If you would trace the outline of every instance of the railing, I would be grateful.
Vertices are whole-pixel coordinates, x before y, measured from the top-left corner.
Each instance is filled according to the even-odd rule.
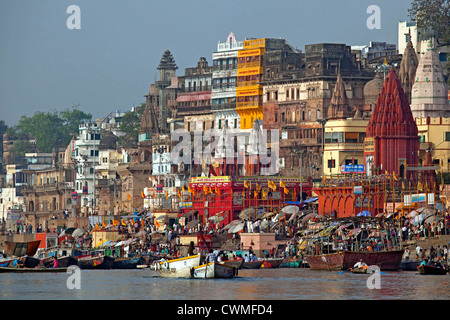
[[[179,91],[181,92],[187,93],[192,92],[197,92],[210,91],[211,89],[211,85],[205,86],[207,85],[204,85],[200,86],[196,86],[195,90],[194,87],[183,87],[185,88]]]
[[[236,63],[233,64],[218,65],[214,65],[213,67],[213,70],[214,72],[228,70],[237,70],[238,64]]]
[[[232,109],[236,109],[236,104],[234,101],[233,103],[229,103],[213,104],[211,105],[211,109],[212,111],[216,111]]]
[[[238,102],[236,105],[236,109],[243,108],[261,107],[262,107],[262,101],[250,101],[246,102]]]
[[[239,82],[237,83],[237,87],[247,87],[254,86],[258,85],[258,81],[242,81],[244,82]]]
[[[238,69],[249,68],[262,67],[262,62],[260,61],[255,61],[251,62],[244,62],[238,63]]]
[[[244,43],[243,41],[238,41],[236,42],[229,42],[221,43],[221,41],[218,45],[218,51],[233,50],[233,49],[237,50],[239,49],[243,49]]]

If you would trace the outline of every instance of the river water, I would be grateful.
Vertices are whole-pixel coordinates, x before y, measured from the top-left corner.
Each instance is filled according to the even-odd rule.
[[[323,299],[336,300],[352,300],[356,299],[373,300],[415,299],[428,300],[450,299],[450,276],[420,275],[416,272],[397,271],[379,274],[378,282],[372,281],[371,290],[368,286],[368,279],[372,275],[345,273],[334,271],[317,271],[300,268],[283,268],[271,269],[264,268],[257,270],[239,270],[238,277],[231,279],[174,279],[160,278],[156,272],[148,269],[124,270],[80,270],[79,279],[80,288],[69,289],[67,283],[72,274],[64,273],[31,273],[27,274],[13,273],[0,273],[0,300],[28,300],[119,300],[296,300],[300,299],[317,300]],[[373,288],[377,282],[377,287]]]

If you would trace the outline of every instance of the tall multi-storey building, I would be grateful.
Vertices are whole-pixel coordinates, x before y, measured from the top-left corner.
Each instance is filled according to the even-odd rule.
[[[280,174],[288,176],[303,176],[310,179],[319,179],[322,171],[323,143],[323,134],[325,130],[325,124],[328,119],[343,119],[353,116],[360,106],[364,104],[363,90],[366,83],[373,79],[373,74],[362,69],[355,55],[351,52],[350,47],[343,44],[314,44],[305,46],[305,56],[299,65],[299,70],[291,72],[291,76],[283,76],[286,72],[281,72],[281,76],[275,79],[263,81],[263,104],[264,116],[263,120],[265,129],[278,129],[280,133]]]
[[[214,128],[221,129],[226,123],[229,128],[240,128],[240,119],[239,115],[236,111],[236,94],[237,78],[238,52],[243,49],[243,41],[237,41],[234,34],[232,32],[228,35],[227,42],[218,42],[217,51],[212,54],[213,62],[212,86],[211,93],[211,110],[215,119]]]
[[[211,93],[212,71],[212,67],[208,65],[206,58],[201,57],[198,62],[196,67],[188,68],[185,69],[184,82],[184,90],[180,90],[177,96],[177,117],[180,117],[184,118],[185,130],[192,132],[198,130],[202,130],[204,131],[214,127],[214,117],[211,112]]]

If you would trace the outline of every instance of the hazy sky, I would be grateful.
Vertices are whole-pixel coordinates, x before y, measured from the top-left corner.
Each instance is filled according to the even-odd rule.
[[[22,115],[30,116],[37,111],[64,110],[78,104],[81,110],[91,113],[94,118],[102,118],[112,111],[119,110],[128,111],[133,106],[144,102],[150,86],[156,79],[158,72],[156,68],[165,49],[170,49],[178,66],[177,75],[184,75],[184,68],[195,66],[200,57],[205,57],[212,65],[212,54],[217,48],[218,41],[225,41],[230,31],[234,32],[238,40],[267,37],[284,38],[294,46],[304,51],[304,45],[323,42],[353,45],[367,45],[371,41],[384,41],[397,44],[397,28],[399,20],[407,20],[411,0],[319,0],[315,1],[291,0],[75,0],[0,0],[0,120],[4,120],[9,127],[15,125]],[[381,8],[381,29],[369,30],[365,24],[370,15],[366,11],[371,4]],[[71,14],[65,13],[70,5],[77,5],[80,9],[81,30],[68,30],[66,23]]]

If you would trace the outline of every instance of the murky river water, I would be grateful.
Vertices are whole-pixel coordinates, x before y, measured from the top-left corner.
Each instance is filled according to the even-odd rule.
[[[404,299],[411,300],[420,299],[431,300],[450,299],[450,276],[420,275],[416,272],[388,272],[380,275],[379,288],[369,289],[367,285],[368,275],[322,271],[315,271],[308,269],[292,268],[264,269],[256,270],[240,270],[238,277],[231,279],[169,279],[161,278],[153,271],[147,269],[137,270],[81,270],[80,289],[68,289],[67,283],[70,275],[65,273],[23,274],[15,273],[0,274],[0,300],[26,299],[39,300],[123,300],[269,300],[328,299],[335,300],[346,299],[383,300]]]

